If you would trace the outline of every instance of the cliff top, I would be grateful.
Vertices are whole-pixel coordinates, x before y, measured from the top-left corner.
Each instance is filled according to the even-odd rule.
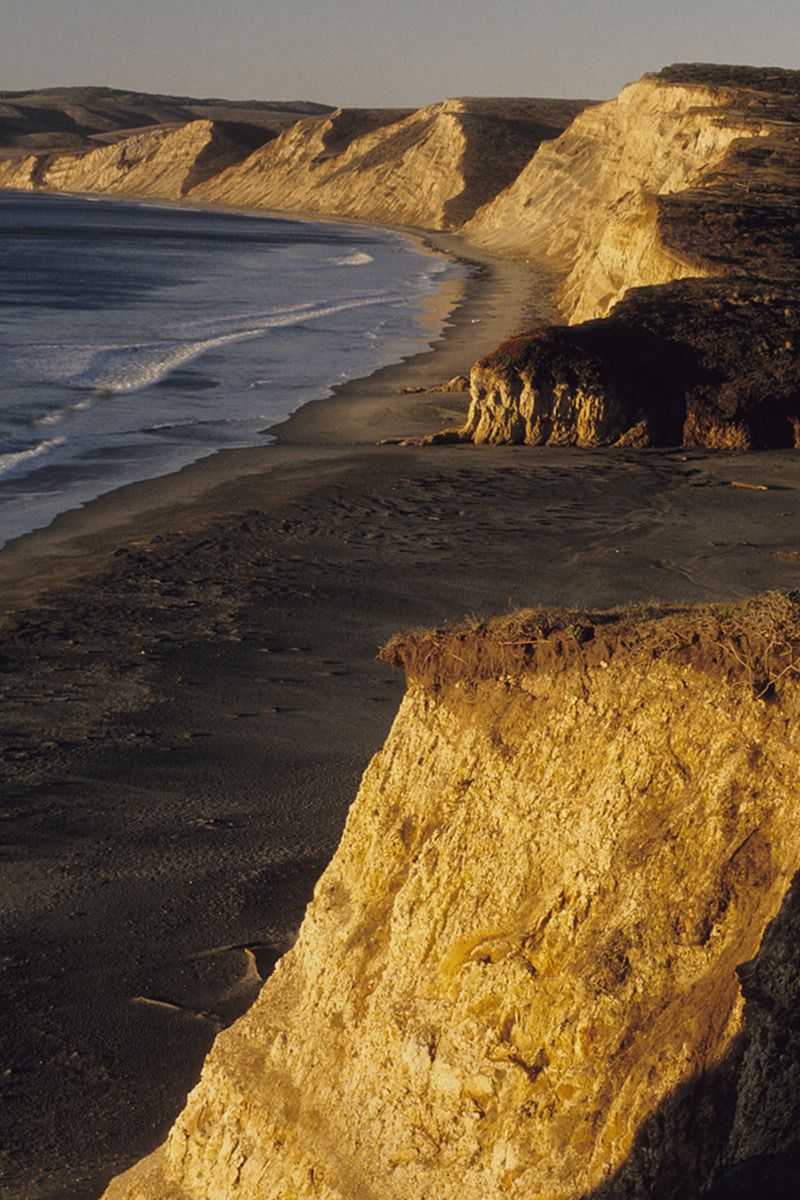
[[[325,115],[333,110],[331,106],[307,101],[232,101],[215,98],[196,98],[144,93],[106,87],[54,87],[27,91],[0,91],[0,150],[94,148],[98,143],[121,139],[144,127],[181,125],[199,119],[253,124],[277,131],[302,118]]]
[[[777,67],[763,67],[710,63],[676,63],[668,66],[659,71],[645,74],[644,79],[654,79],[674,84],[704,85],[754,89],[763,91],[792,92],[800,88],[800,71]]]
[[[598,611],[573,609],[522,609],[488,621],[475,617],[460,623],[432,629],[415,629],[394,636],[381,651],[380,658],[405,670],[408,680],[433,690],[452,683],[469,683],[538,673],[557,673],[580,662],[589,668],[604,669],[619,655],[644,662],[665,658],[722,679],[746,674],[757,697],[766,700],[775,696],[785,678],[800,674],[800,591],[775,591],[729,606],[672,607],[645,605]]]
[[[90,149],[109,142],[118,141],[144,129],[159,126],[176,127],[198,119],[251,124],[278,132],[297,122],[344,113],[372,127],[387,126],[401,121],[417,111],[409,108],[340,108],[308,101],[231,101],[219,98],[197,98],[144,93],[106,87],[56,87],[37,90],[0,92],[0,153]],[[418,112],[455,111],[470,115],[538,125],[543,134],[556,135],[591,101],[581,100],[518,97],[460,97],[433,104]]]

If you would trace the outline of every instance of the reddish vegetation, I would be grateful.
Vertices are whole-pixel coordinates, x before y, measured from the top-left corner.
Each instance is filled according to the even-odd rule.
[[[479,364],[497,374],[516,373],[542,387],[561,385],[611,393],[626,404],[629,427],[646,422],[648,444],[676,444],[739,449],[800,446],[800,287],[792,283],[732,277],[724,279],[683,281],[632,291],[608,318],[570,327],[553,327],[507,341]]]
[[[409,679],[432,689],[460,682],[475,686],[480,680],[510,678],[529,673],[559,671],[581,660],[587,668],[603,668],[621,651],[629,661],[667,658],[720,678],[747,675],[757,696],[766,700],[776,695],[783,681],[800,673],[800,591],[767,593],[732,606],[661,607],[632,605],[618,610],[521,609],[487,622],[477,619],[440,628],[410,630],[391,639],[380,653],[384,660],[404,669]]]

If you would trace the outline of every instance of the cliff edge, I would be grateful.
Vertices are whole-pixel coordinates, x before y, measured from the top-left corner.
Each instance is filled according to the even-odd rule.
[[[520,334],[476,365],[472,375],[472,405],[465,427],[449,433],[449,440],[639,446],[666,444],[742,449],[800,445],[800,370],[797,357],[800,312],[796,270],[800,238],[800,72],[698,65],[673,67],[625,88],[617,100],[586,110],[560,138],[543,146],[512,186],[477,213],[464,229],[465,235],[497,250],[525,255],[549,268],[560,281],[555,297],[572,328],[552,328]]]
[[[319,882],[295,947],[281,962],[249,1013],[220,1036],[164,1147],[108,1187],[107,1200],[271,1199],[396,1200],[540,1196],[543,1200],[691,1196],[771,1164],[784,1176],[797,1151],[800,973],[797,888],[791,886],[800,864],[796,793],[800,753],[793,731],[800,706],[800,595],[771,594],[732,608],[601,613],[526,612],[491,623],[408,635],[392,642],[384,653],[407,671],[409,689],[388,741],[367,770],[336,856]]]

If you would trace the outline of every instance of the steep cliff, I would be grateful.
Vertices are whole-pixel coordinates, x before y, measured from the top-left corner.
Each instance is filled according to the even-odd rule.
[[[761,117],[741,107],[742,90],[710,82],[699,84],[649,76],[624,88],[617,98],[582,112],[560,138],[543,147],[509,188],[478,212],[464,231],[469,238],[498,251],[516,253],[543,263],[562,279],[556,298],[568,320],[575,322],[605,315],[630,287],[656,284],[700,273],[680,244],[668,244],[659,234],[659,197],[697,186],[710,177],[736,138],[767,133]]]
[[[320,881],[294,949],[282,960],[251,1011],[219,1039],[164,1148],[110,1185],[108,1200],[274,1200],[396,1200],[538,1196],[545,1200],[686,1196],[771,1159],[783,1166],[797,1148],[798,1007],[797,896],[787,892],[800,863],[796,792],[800,750],[793,732],[800,705],[800,597],[773,594],[732,609],[615,614],[525,612],[495,623],[397,638],[385,653],[406,669],[410,687],[387,744],[369,767],[334,860]]]
[[[691,280],[631,291],[609,317],[568,327],[550,327],[508,340],[479,362],[471,372],[471,403],[465,427],[430,439],[509,443],[641,446],[683,444],[717,449],[800,448],[800,288],[793,282],[737,279]]]
[[[197,190],[195,196],[230,203],[297,209],[440,229],[455,229],[516,176],[544,139],[556,136],[585,105],[586,101],[455,99],[426,107],[395,120],[378,122],[368,111],[340,110],[322,121],[299,123],[240,167],[234,168]]]
[[[472,406],[465,428],[442,435],[448,440],[629,445],[676,444],[739,448],[800,445],[800,378],[796,350],[800,330],[796,268],[800,246],[800,72],[714,67],[675,67],[623,90],[619,100],[585,111],[559,140],[543,147],[515,184],[467,225],[464,233],[498,249],[528,253],[563,277],[556,298],[574,328],[536,330],[515,337],[477,365],[472,374]]]
[[[154,126],[108,147],[71,154],[39,153],[0,161],[0,187],[154,196],[327,214],[444,229],[457,228],[517,175],[544,139],[556,137],[588,102],[549,99],[454,99],[413,112],[393,109],[339,110],[298,120],[279,133],[263,126],[197,121],[176,127]]]
[[[207,178],[234,162],[243,160],[275,133],[255,126],[206,121],[195,121],[175,129],[161,127],[145,130],[120,142],[88,152],[32,155],[0,162],[0,187],[26,189],[44,188],[49,190],[177,199],[182,198]]]

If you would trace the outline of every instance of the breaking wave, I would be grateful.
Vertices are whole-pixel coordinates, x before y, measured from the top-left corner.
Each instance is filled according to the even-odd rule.
[[[296,325],[356,308],[402,301],[402,297],[383,293],[362,296],[325,305],[309,303],[272,310],[219,318],[179,326],[182,336],[152,342],[122,345],[54,345],[27,347],[27,366],[43,378],[66,386],[110,395],[137,391],[157,383],[171,372],[195,360],[208,351],[230,343],[266,334],[272,329]],[[52,423],[60,417],[57,411],[39,419],[39,423]]]
[[[367,253],[356,251],[344,256],[330,259],[329,262],[334,265],[341,266],[357,266],[366,265],[374,261],[373,257]]]
[[[22,464],[47,452],[53,448],[64,443],[65,439],[60,437],[52,439],[47,439],[30,448],[0,454],[0,474],[5,474]]]

